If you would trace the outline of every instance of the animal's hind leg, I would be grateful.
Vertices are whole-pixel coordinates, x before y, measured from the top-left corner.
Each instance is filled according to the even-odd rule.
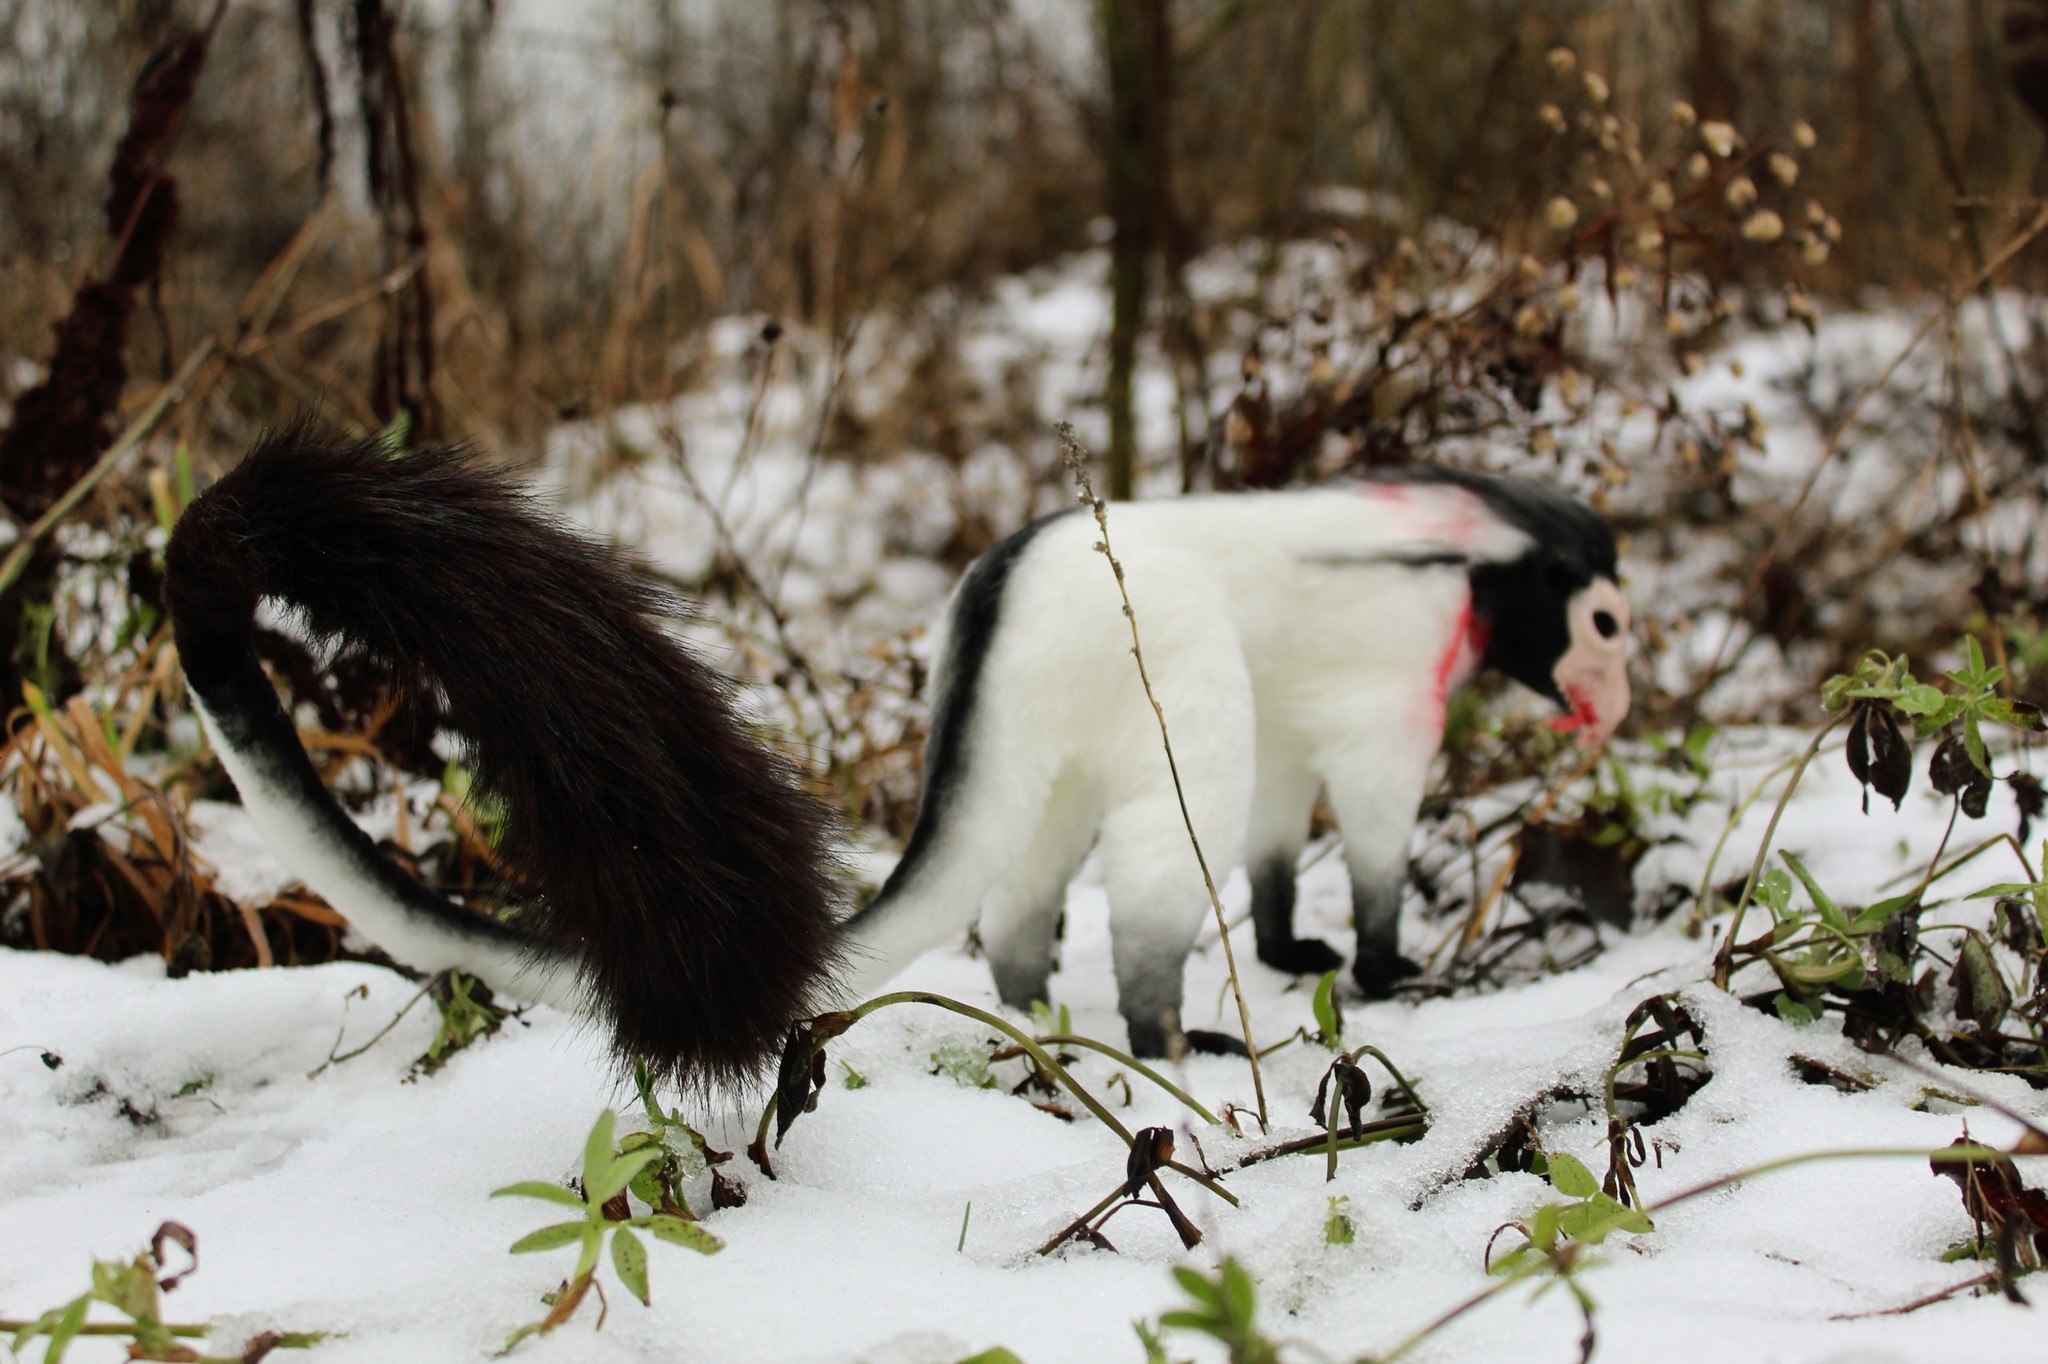
[[[1121,1012],[1126,1022],[1133,1054],[1143,1057],[1168,1057],[1184,1035],[1181,1018],[1185,962],[1208,911],[1207,893],[1186,831],[1170,793],[1165,800],[1147,800],[1113,811],[1103,826],[1103,858],[1111,911],[1111,946]],[[1210,866],[1232,866],[1241,851],[1241,834],[1231,834],[1197,815],[1197,827],[1215,831],[1202,842]]]
[[[1319,780],[1306,756],[1269,740],[1262,732],[1246,847],[1246,862],[1259,961],[1275,969],[1296,974],[1320,974],[1342,965],[1342,955],[1318,939],[1296,937],[1293,920],[1296,897],[1295,864],[1306,837]]]
[[[1027,1010],[1034,1001],[1049,1000],[1048,979],[1054,965],[1055,946],[1068,884],[1084,859],[1099,823],[1099,809],[1070,781],[1055,782],[1042,819],[1024,855],[987,895],[981,911],[980,934],[1000,998],[1008,1006]]]

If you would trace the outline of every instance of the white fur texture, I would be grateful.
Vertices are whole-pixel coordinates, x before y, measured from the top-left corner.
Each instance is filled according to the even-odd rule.
[[[562,965],[535,961],[529,954],[491,938],[461,933],[397,899],[364,872],[354,850],[334,835],[327,822],[330,812],[310,807],[298,790],[277,775],[270,754],[235,747],[195,691],[193,698],[215,751],[235,785],[252,822],[279,860],[348,921],[349,925],[396,960],[427,974],[454,969],[478,976],[513,999],[577,1009],[585,1002],[573,973]]]
[[[1108,515],[1155,693],[1166,717],[1189,814],[1217,882],[1246,860],[1300,848],[1318,788],[1325,785],[1343,831],[1354,884],[1382,884],[1399,873],[1428,767],[1440,741],[1445,691],[1468,678],[1478,659],[1468,631],[1471,586],[1464,566],[1425,562],[1430,554],[1509,561],[1529,548],[1527,536],[1496,519],[1476,496],[1449,484],[1390,484],[1344,489],[1202,497],[1111,506]],[[1044,527],[1013,566],[972,707],[959,786],[929,858],[895,894],[854,925],[850,994],[871,994],[916,955],[956,935],[977,917],[1006,999],[1027,988],[1050,938],[1065,884],[1097,836],[1111,905],[1113,955],[1127,1019],[1179,1002],[1179,971],[1208,903],[1154,719],[1131,656],[1131,633],[1092,518],[1082,512]]]

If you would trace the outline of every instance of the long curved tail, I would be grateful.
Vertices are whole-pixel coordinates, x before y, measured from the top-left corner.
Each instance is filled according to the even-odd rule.
[[[835,891],[828,816],[796,787],[787,763],[741,729],[722,681],[660,628],[674,605],[619,553],[575,535],[539,511],[511,480],[446,447],[390,457],[375,443],[348,443],[300,430],[272,437],[187,508],[167,548],[165,592],[183,667],[222,758],[252,814],[294,871],[396,958],[426,970],[457,966],[490,976],[514,995],[584,1008],[609,1024],[616,1053],[680,1079],[714,1083],[747,1076],[778,1053],[790,1024],[817,1011],[836,958]],[[252,651],[253,612],[264,597],[295,607],[317,635],[348,641],[381,657],[406,684],[433,690],[466,743],[479,786],[506,809],[501,855],[530,898],[514,925],[467,912],[430,893],[380,855],[320,782]]]

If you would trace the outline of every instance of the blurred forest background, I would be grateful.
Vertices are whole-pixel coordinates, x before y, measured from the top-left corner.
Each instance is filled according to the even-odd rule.
[[[602,464],[662,458],[621,432],[654,429],[681,459],[671,421],[615,422],[723,384],[743,412],[737,469],[752,457],[772,387],[799,380],[801,485],[918,454],[954,504],[912,556],[951,573],[1030,514],[1067,498],[1048,423],[1080,421],[1115,492],[1279,485],[1434,455],[1541,473],[1594,497],[1631,540],[1645,625],[1642,728],[1810,713],[1812,681],[1874,643],[1917,647],[1991,621],[2024,689],[2048,674],[2033,531],[2048,492],[2048,333],[2040,326],[2048,4],[2037,0],[757,0],[0,0],[0,499],[14,536],[0,573],[0,688],[14,712],[9,779],[26,829],[9,864],[4,941],[217,964],[331,953],[338,919],[302,895],[227,896],[187,846],[192,803],[229,795],[185,714],[155,598],[162,531],[186,497],[274,423],[307,412],[358,432],[465,441],[539,470],[573,427]],[[816,623],[859,595],[826,582],[807,616],[761,572],[744,527],[710,517],[702,565],[669,575],[731,631],[737,670],[781,698],[763,716],[797,737],[848,814],[899,834],[914,807],[920,661],[901,641],[835,652]],[[360,804],[408,779],[438,782],[438,845],[399,812],[392,841],[444,886],[488,883],[490,836],[433,739],[430,699],[384,697],[375,667],[312,657],[280,636],[270,662],[331,736],[322,758]],[[1761,395],[1697,404],[1683,385],[1751,335],[1826,337],[1829,317],[1891,318],[1890,368],[1808,357],[1765,376],[1812,438],[1775,448]],[[1076,269],[1099,304],[1056,358],[1079,373],[1053,403],[1029,366],[975,364],[1023,281]],[[1891,480],[1841,503],[1833,469],[1856,458]],[[989,458],[1013,461],[1022,499],[979,496]],[[1727,628],[1691,654],[1673,640],[1712,611]],[[89,834],[114,809],[130,843]],[[554,478],[586,493],[601,475],[583,468]]]

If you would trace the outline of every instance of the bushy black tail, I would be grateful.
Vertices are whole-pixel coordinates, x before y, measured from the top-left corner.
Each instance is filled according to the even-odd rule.
[[[590,1007],[610,1025],[619,1056],[644,1059],[665,1075],[709,1083],[746,1076],[777,1052],[792,1021],[811,1014],[833,964],[835,905],[827,815],[796,787],[787,763],[741,729],[722,682],[659,627],[673,605],[618,553],[574,534],[536,509],[512,481],[445,447],[390,457],[375,443],[347,443],[298,429],[269,439],[188,508],[169,542],[165,594],[186,674],[218,733],[233,729],[264,756],[310,770],[267,685],[253,688],[252,615],[262,597],[298,608],[314,632],[371,650],[413,685],[434,689],[468,746],[479,787],[505,806],[501,856],[532,898],[517,923],[533,951],[574,961]],[[295,819],[320,822],[319,838],[362,837],[321,789],[292,805]]]

